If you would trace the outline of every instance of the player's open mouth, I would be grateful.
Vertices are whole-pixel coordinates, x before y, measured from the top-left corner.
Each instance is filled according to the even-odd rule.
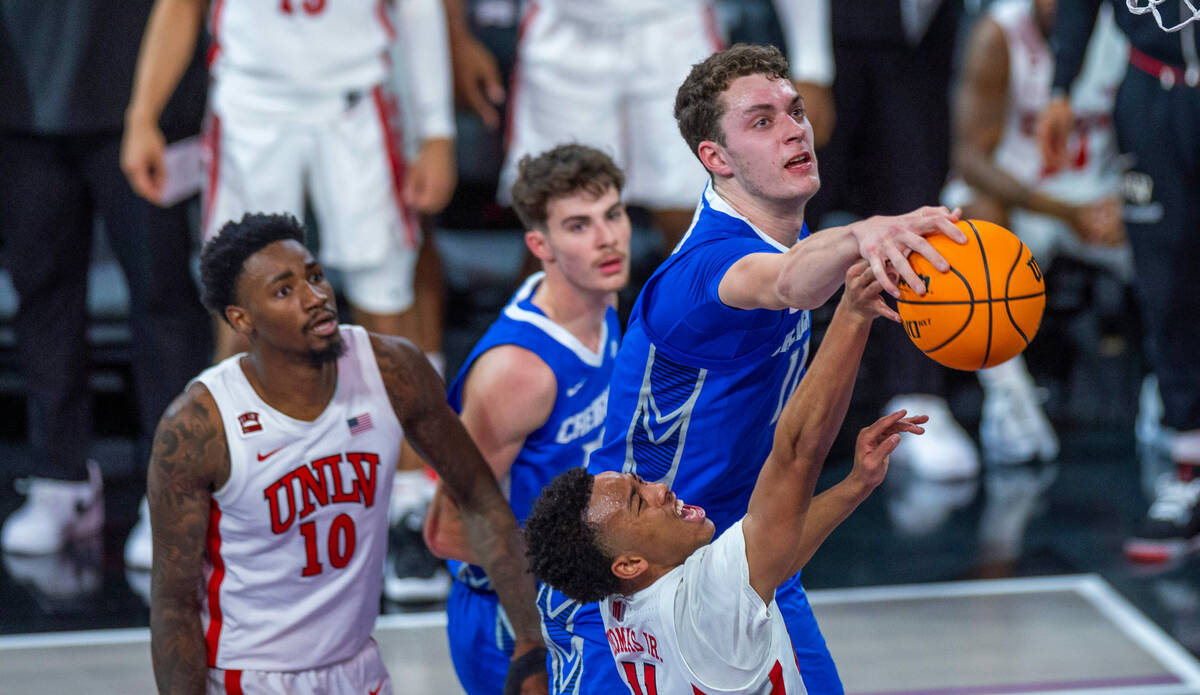
[[[613,258],[602,261],[598,266],[601,272],[606,275],[611,275],[621,272],[624,266],[624,257],[615,257]]]
[[[309,325],[309,330],[313,333],[319,336],[326,337],[332,335],[337,329],[337,320],[335,315],[327,315]]]
[[[804,152],[788,160],[785,164],[785,168],[791,171],[807,171],[811,169],[813,164],[813,159],[811,153]]]
[[[684,521],[701,521],[705,519],[706,515],[704,509],[698,506],[684,504],[681,500],[677,499],[675,501],[677,515],[681,517]]]

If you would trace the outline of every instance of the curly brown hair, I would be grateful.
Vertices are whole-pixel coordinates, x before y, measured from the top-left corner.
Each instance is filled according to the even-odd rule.
[[[725,106],[721,97],[733,81],[741,77],[760,74],[775,79],[790,79],[790,69],[788,61],[776,47],[767,45],[755,45],[739,43],[712,55],[695,66],[677,91],[674,109],[674,114],[681,134],[694,154],[698,155],[698,145],[704,141],[713,141],[725,146],[725,137],[720,125]]]
[[[554,478],[542,491],[525,522],[524,533],[530,559],[530,569],[536,578],[550,585],[576,602],[594,602],[620,592],[619,580],[611,571],[613,557],[601,546],[595,525],[586,520],[594,478],[581,467],[574,467]]]
[[[555,198],[570,195],[581,191],[597,197],[613,186],[620,193],[625,182],[624,174],[608,155],[594,148],[578,144],[563,144],[536,156],[525,155],[519,162],[517,178],[512,187],[513,208],[526,229],[545,229],[548,203]]]

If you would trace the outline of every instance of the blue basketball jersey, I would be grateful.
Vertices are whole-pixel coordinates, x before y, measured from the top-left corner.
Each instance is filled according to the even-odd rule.
[[[788,249],[759,231],[708,187],[691,228],[674,253],[650,277],[636,301],[613,374],[604,446],[593,455],[588,470],[633,472],[650,482],[664,482],[686,503],[703,506],[718,535],[744,515],[759,472],[771,448],[774,428],[786,401],[804,374],[809,347],[810,312],[794,310],[740,310],[725,305],[718,297],[719,283],[732,264],[751,253],[782,253]]]
[[[751,493],[772,445],[775,426],[785,403],[804,375],[809,351],[810,312],[802,310],[740,310],[725,305],[718,296],[719,283],[733,263],[752,253],[784,253],[788,249],[753,226],[707,186],[687,235],[644,285],[633,308],[612,375],[604,445],[590,457],[588,472],[631,471],[652,482],[665,482],[685,502],[703,507],[719,534],[745,515]],[[551,649],[551,655],[570,656],[573,662],[552,663],[552,676],[576,663],[585,666],[574,690],[558,689],[552,677],[552,693],[625,692],[609,654],[609,669],[587,668],[597,661],[596,651],[609,652],[597,603],[573,607],[557,590],[539,594],[539,608],[553,607],[573,621],[571,629],[543,615],[548,634],[562,633]],[[841,683],[797,575],[776,592],[809,693],[841,694]],[[809,236],[805,225],[798,238]]]
[[[537,354],[552,370],[558,383],[555,404],[546,423],[527,437],[502,484],[518,522],[524,521],[541,489],[560,473],[572,467],[586,465],[589,454],[601,444],[610,377],[619,342],[620,326],[615,310],[610,309],[605,316],[604,329],[598,350],[594,352],[549,318],[530,300],[545,274],[539,272],[527,279],[472,351],[449,388],[448,401],[454,410],[461,413],[464,382],[478,358],[492,348],[504,345],[516,345]],[[499,692],[513,649],[512,629],[481,567],[451,560],[448,564],[456,580],[447,603],[448,633],[453,664],[463,688],[471,695]]]
[[[606,314],[599,349],[593,352],[568,331],[548,318],[531,300],[544,275],[540,271],[526,280],[471,352],[448,389],[448,402],[455,411],[461,413],[464,383],[476,360],[486,352],[501,345],[515,345],[535,353],[551,368],[557,380],[557,395],[553,409],[546,423],[528,436],[502,484],[518,523],[523,522],[540,492],[554,477],[574,466],[586,466],[591,453],[602,443],[610,379],[620,339],[620,325],[615,310],[610,308]],[[471,582],[484,577],[481,567],[470,567],[465,577],[460,570],[459,576]]]

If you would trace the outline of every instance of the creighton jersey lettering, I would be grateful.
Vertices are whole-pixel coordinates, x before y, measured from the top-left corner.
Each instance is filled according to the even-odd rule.
[[[322,667],[354,657],[367,644],[378,610],[377,603],[350,597],[379,596],[387,536],[387,502],[394,469],[403,436],[377,366],[368,333],[357,326],[339,328],[347,350],[337,362],[337,387],[328,407],[313,421],[299,421],[273,409],[254,392],[241,369],[242,354],[229,358],[196,377],[212,395],[221,414],[230,456],[230,477],[223,487],[213,493],[206,553],[201,623],[206,635],[208,666],[226,669],[293,671]],[[244,438],[239,414],[257,412],[260,430]],[[346,425],[350,417],[369,415],[373,428],[355,433]]]

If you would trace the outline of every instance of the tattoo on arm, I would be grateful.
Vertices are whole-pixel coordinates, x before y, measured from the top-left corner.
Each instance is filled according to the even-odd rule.
[[[204,693],[207,674],[205,640],[201,629],[199,593],[201,587],[211,494],[228,476],[228,450],[216,404],[203,386],[194,386],[169,407],[156,430],[148,474],[148,498],[150,506],[153,547],[151,598],[151,651],[156,684],[162,693]]]

